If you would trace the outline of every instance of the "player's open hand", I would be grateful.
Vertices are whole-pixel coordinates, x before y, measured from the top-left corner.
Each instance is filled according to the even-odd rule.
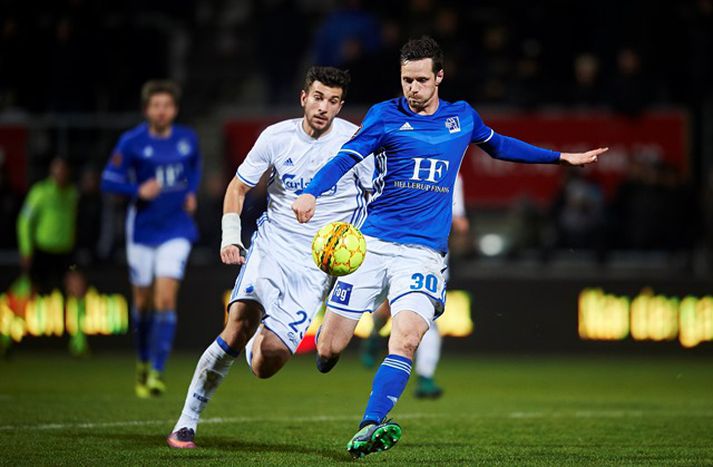
[[[221,259],[224,264],[237,265],[241,265],[245,263],[245,257],[241,253],[241,248],[236,245],[227,245],[220,250],[220,255]]]
[[[576,166],[583,166],[589,164],[594,163],[598,161],[598,156],[603,153],[608,151],[608,147],[604,148],[600,148],[592,150],[582,153],[560,153],[560,162],[567,165]]]
[[[184,210],[189,214],[193,215],[195,212],[197,208],[197,201],[196,197],[194,193],[188,193],[185,198],[184,203]]]
[[[149,179],[141,184],[139,187],[138,194],[139,198],[149,201],[154,199],[160,194],[161,190],[161,186],[156,179]]]
[[[316,199],[313,195],[309,194],[303,194],[298,197],[292,204],[292,209],[296,216],[297,221],[300,223],[305,223],[309,221],[313,216],[315,212],[316,203]]]

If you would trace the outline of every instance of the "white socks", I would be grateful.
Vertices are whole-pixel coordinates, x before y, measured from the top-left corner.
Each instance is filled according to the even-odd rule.
[[[173,431],[177,431],[184,427],[196,430],[202,412],[222,380],[227,374],[237,355],[219,336],[205,351],[199,360],[190,385],[181,415]]]
[[[415,370],[417,375],[423,377],[432,378],[434,374],[440,358],[441,346],[442,338],[435,323],[432,322],[430,328],[424,335],[417,350],[415,358]]]

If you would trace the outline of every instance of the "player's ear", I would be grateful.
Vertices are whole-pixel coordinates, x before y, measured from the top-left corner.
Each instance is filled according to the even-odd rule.
[[[300,93],[300,103],[303,108],[305,107],[307,96],[307,92],[306,94],[305,90],[301,90]]]
[[[444,77],[444,70],[442,69],[436,73],[435,82],[437,86],[441,83]]]

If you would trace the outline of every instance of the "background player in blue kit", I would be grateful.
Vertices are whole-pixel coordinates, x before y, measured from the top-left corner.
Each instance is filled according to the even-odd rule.
[[[173,123],[178,113],[179,87],[170,81],[149,81],[142,88],[141,97],[146,121],[122,134],[103,173],[101,190],[131,197],[126,222],[126,246],[133,296],[133,319],[138,353],[136,393],[139,398],[162,394],[166,390],[162,375],[173,342],[176,326],[176,298],[192,243],[197,239],[197,230],[192,216],[196,209],[196,193],[201,173],[201,159],[197,136],[190,128]]]
[[[443,52],[433,39],[426,37],[407,42],[401,50],[401,83],[404,96],[377,104],[369,110],[359,131],[313,179],[304,192],[292,205],[299,222],[308,222],[314,215],[317,197],[328,190],[351,168],[373,152],[378,173],[374,183],[374,193],[362,231],[367,238],[368,253],[362,266],[353,274],[339,279],[328,302],[324,322],[317,338],[318,367],[323,373],[330,370],[349,341],[362,313],[374,311],[385,298],[389,300],[392,316],[392,330],[388,345],[389,353],[377,371],[362,422],[347,447],[352,456],[359,457],[391,448],[401,437],[401,426],[385,419],[403,392],[409,377],[414,354],[430,324],[443,311],[445,295],[445,258],[452,214],[452,191],[464,153],[471,143],[476,143],[493,158],[522,163],[559,163],[579,166],[597,161],[597,156],[608,149],[602,148],[582,153],[561,153],[533,146],[513,138],[500,135],[484,124],[477,112],[466,101],[448,102],[438,99],[438,89],[444,79]]]

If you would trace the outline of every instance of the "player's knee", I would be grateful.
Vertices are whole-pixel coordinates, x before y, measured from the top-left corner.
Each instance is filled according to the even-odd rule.
[[[389,352],[406,356],[412,359],[420,343],[420,336],[417,334],[404,334],[391,339],[389,343]]]

